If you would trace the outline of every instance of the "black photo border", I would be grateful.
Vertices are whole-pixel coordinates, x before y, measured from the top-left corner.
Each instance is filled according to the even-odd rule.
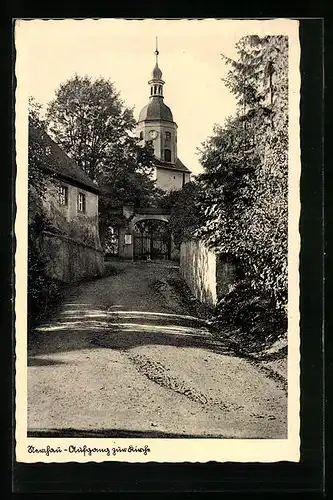
[[[323,197],[324,77],[324,22],[322,18],[305,18],[271,15],[264,18],[284,17],[300,20],[301,64],[301,217],[300,221],[301,247],[300,263],[301,287],[301,463],[278,462],[273,464],[251,463],[227,463],[129,464],[117,462],[110,463],[24,464],[15,462],[15,440],[14,403],[15,377],[13,360],[15,350],[13,297],[15,288],[13,261],[15,250],[14,224],[15,216],[15,160],[14,121],[15,77],[14,73],[15,55],[13,45],[13,18],[48,18],[80,17],[70,12],[63,10],[62,16],[53,8],[36,9],[40,13],[14,2],[15,7],[6,21],[1,21],[5,29],[1,31],[4,41],[6,73],[2,81],[7,98],[2,105],[2,116],[7,117],[6,144],[4,155],[6,161],[2,171],[1,226],[3,237],[1,247],[1,265],[4,287],[2,306],[2,331],[7,333],[6,353],[10,362],[6,366],[5,378],[11,404],[2,406],[1,417],[7,433],[6,449],[11,457],[7,477],[10,490],[19,493],[61,493],[88,492],[122,492],[130,495],[154,493],[163,494],[180,493],[181,498],[187,497],[186,493],[229,493],[252,492],[258,494],[295,492],[310,493],[321,498],[325,482],[324,396],[323,277],[324,270]],[[97,17],[139,17],[134,8],[129,7],[130,13],[105,13]],[[163,13],[166,18],[199,17],[194,5],[188,8],[191,15]],[[240,18],[234,15],[219,15],[206,12],[204,17]],[[143,17],[163,17],[153,9]],[[261,19],[262,15],[248,16],[253,19]],[[82,17],[96,17],[86,12]]]

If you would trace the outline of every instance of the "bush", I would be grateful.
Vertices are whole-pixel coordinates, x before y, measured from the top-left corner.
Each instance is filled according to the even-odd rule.
[[[34,326],[39,321],[46,318],[50,313],[56,309],[60,302],[64,292],[64,284],[62,283],[47,277],[41,273],[35,277],[29,277],[28,284],[28,322],[30,327]]]
[[[213,325],[219,329],[232,335],[232,339],[238,346],[240,351],[253,352],[258,352],[270,346],[283,335],[287,332],[287,317],[283,311],[277,310],[273,299],[267,294],[252,288],[249,280],[244,279],[238,282],[233,290],[217,303]]]
[[[45,270],[48,261],[46,257],[41,251],[41,239],[42,231],[48,228],[48,220],[42,215],[38,213],[31,221],[28,228],[28,322],[30,327],[40,320],[44,318],[57,306],[64,291],[64,284],[47,276]]]

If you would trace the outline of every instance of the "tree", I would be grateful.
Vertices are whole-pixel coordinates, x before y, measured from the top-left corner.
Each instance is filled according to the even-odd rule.
[[[244,255],[252,281],[252,285],[255,289],[268,290],[274,297],[277,307],[285,309],[287,304],[287,245],[288,223],[288,37],[282,36],[247,36],[240,40],[237,46],[239,58],[237,62],[229,61],[231,67],[226,82],[231,91],[238,99],[238,106],[244,117],[244,140],[253,145],[259,161],[256,163],[249,187],[252,203],[237,221],[237,228],[234,234]],[[249,160],[245,147],[244,162]]]
[[[237,111],[235,116],[228,119],[223,126],[216,126],[211,137],[204,143],[199,151],[200,161],[204,168],[204,173],[198,177],[191,189],[200,193],[196,207],[198,220],[188,223],[194,209],[191,202],[180,204],[174,217],[179,227],[189,225],[192,237],[200,237],[218,252],[229,254],[241,262],[247,282],[254,293],[268,294],[278,309],[285,311],[287,303],[287,275],[288,169],[288,41],[286,36],[246,36],[237,43],[238,57],[236,62],[222,56],[230,69],[224,82],[237,99]]]
[[[120,154],[124,138],[135,126],[132,110],[125,106],[111,81],[100,78],[93,82],[88,76],[82,77],[76,75],[62,84],[56,92],[55,99],[49,103],[47,111],[47,118],[49,130],[55,138],[57,142],[93,180],[97,180],[98,174],[103,173],[103,169],[107,160]]]
[[[42,202],[45,192],[45,186],[48,176],[42,169],[43,166],[47,165],[49,160],[43,145],[38,139],[36,135],[32,135],[29,133],[28,150],[28,193],[29,221],[33,221],[37,217],[44,217],[43,205]],[[41,117],[41,111],[42,107],[33,97],[29,97],[29,132],[30,132],[30,125],[41,131],[45,131],[46,126],[45,122]]]
[[[55,98],[48,106],[47,115],[48,129],[58,143],[93,180],[113,180],[121,175],[124,170],[134,171],[140,173],[150,173],[152,157],[150,147],[142,148],[138,145],[138,139],[131,135],[135,126],[133,111],[125,106],[111,81],[100,78],[94,81],[87,77],[76,76],[60,85]]]
[[[125,106],[111,81],[100,78],[95,80],[77,75],[61,85],[57,91],[55,99],[49,104],[47,114],[48,129],[56,141],[101,188],[99,209],[100,215],[100,234],[103,241],[104,233],[119,217],[112,214],[112,209],[121,207],[123,203],[133,203],[137,206],[142,204],[147,205],[154,203],[159,193],[152,178],[153,150],[149,145],[143,147],[139,145],[139,139],[133,136],[135,121],[133,117],[133,111]]]
[[[175,244],[178,245],[194,236],[195,229],[203,223],[203,208],[204,196],[202,192],[202,187],[198,179],[196,180],[185,184],[181,190],[177,191],[172,191],[164,196],[161,203],[161,207],[171,211],[170,224],[170,229],[173,235]]]

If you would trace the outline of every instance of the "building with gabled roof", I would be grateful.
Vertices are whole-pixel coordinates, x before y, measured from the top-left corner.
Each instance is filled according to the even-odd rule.
[[[43,130],[33,125],[34,124],[29,120],[29,140],[38,142],[43,148],[45,157],[47,159],[42,166],[42,168],[56,175],[57,177],[95,193],[98,194],[99,190],[97,183],[94,182],[83,169],[79,167],[75,161],[71,159],[57,143],[53,141],[49,135]]]
[[[47,261],[46,274],[55,279],[66,282],[76,281],[85,278],[99,275],[103,272],[104,260],[99,236],[98,213],[98,197],[99,189],[97,185],[51,138],[45,131],[35,125],[29,119],[29,168],[31,167],[32,157],[30,151],[35,153],[34,164],[40,171],[44,180],[44,188],[40,201],[43,211],[45,226],[41,234],[41,250]],[[34,219],[34,207],[29,205],[29,221]]]

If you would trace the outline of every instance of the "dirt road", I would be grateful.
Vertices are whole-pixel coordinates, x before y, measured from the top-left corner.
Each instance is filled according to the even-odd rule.
[[[117,263],[118,274],[80,285],[71,291],[57,315],[48,323],[40,326],[31,339],[28,355],[28,428],[30,436],[125,437],[199,437],[250,438],[286,438],[287,396],[282,386],[246,360],[232,355],[214,337],[207,329],[203,321],[191,315],[188,308],[169,284],[171,279],[179,279],[178,268],[171,262],[152,262],[148,263]]]

